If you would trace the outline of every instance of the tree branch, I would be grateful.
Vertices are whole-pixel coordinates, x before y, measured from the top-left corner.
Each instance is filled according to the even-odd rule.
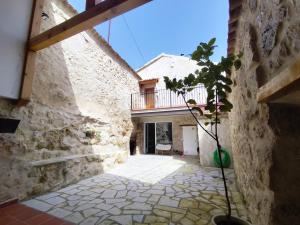
[[[185,98],[183,93],[181,93],[182,96],[187,107],[194,118],[199,126],[212,138],[216,141],[216,137],[210,132],[204,128],[195,115],[189,106]]]

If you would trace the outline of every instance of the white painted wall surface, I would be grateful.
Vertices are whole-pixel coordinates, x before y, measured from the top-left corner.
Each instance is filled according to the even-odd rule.
[[[28,37],[29,27],[31,15],[33,0],[2,0],[0,3],[0,97],[4,97],[13,99],[17,99],[19,97],[25,53],[25,47]]]
[[[200,164],[203,166],[215,166],[213,162],[213,153],[216,148],[216,142],[204,131],[198,126],[199,149],[199,150]],[[228,118],[224,117],[226,118],[221,118],[221,124],[218,125],[218,133],[219,139],[221,146],[228,150],[229,153],[231,157],[231,168],[233,167],[230,136],[229,123],[229,122]],[[200,120],[200,123],[206,128],[210,131],[211,131],[210,125],[206,126],[204,125],[205,121],[206,120]],[[214,126],[212,130],[214,134]]]
[[[157,85],[157,89],[166,89],[163,77],[167,76],[172,79],[175,78],[180,79],[190,74],[190,73],[194,73],[197,69],[201,69],[200,68],[197,64],[197,62],[187,57],[181,56],[172,55],[168,55],[163,53],[154,59],[138,70],[137,71],[138,74],[145,80],[150,79],[159,78],[159,81]]]

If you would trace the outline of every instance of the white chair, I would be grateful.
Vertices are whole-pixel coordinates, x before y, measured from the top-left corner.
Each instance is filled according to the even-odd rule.
[[[160,154],[164,155],[166,153],[170,155],[171,155],[172,151],[172,145],[170,144],[157,144],[156,147],[156,154],[162,153]]]

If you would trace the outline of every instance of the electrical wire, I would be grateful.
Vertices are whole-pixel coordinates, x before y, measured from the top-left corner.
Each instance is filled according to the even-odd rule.
[[[131,36],[131,38],[132,38],[136,48],[144,63],[146,63],[145,57],[144,56],[135,37],[126,19],[124,15],[122,15],[123,20]]]

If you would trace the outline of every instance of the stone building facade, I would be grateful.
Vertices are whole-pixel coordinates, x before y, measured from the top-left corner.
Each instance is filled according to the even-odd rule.
[[[242,6],[236,38],[235,52],[244,52],[242,69],[232,74],[233,83],[233,91],[230,96],[234,107],[230,115],[232,150],[235,162],[234,166],[240,188],[249,207],[249,212],[254,225],[283,225],[298,224],[300,215],[300,181],[299,177],[300,171],[299,163],[300,137],[300,110],[298,106],[293,104],[285,104],[270,102],[261,104],[257,100],[257,95],[259,88],[266,84],[297,58],[299,58],[300,48],[300,1],[284,0],[272,0],[268,1],[258,0],[246,0]]]
[[[129,152],[129,141],[133,126],[131,121],[130,102],[130,94],[139,90],[138,82],[140,78],[116,52],[93,30],[88,30],[43,50],[38,53],[37,62],[33,85],[32,101],[24,107],[19,107],[13,102],[0,98],[0,117],[5,118],[14,118],[22,120],[15,134],[0,134],[0,200],[11,198],[17,198],[21,199],[31,196],[75,182],[84,177],[100,173],[106,168],[126,159]],[[58,24],[75,15],[76,11],[64,0],[45,1],[44,12],[50,17],[43,20],[41,30],[46,30]]]

